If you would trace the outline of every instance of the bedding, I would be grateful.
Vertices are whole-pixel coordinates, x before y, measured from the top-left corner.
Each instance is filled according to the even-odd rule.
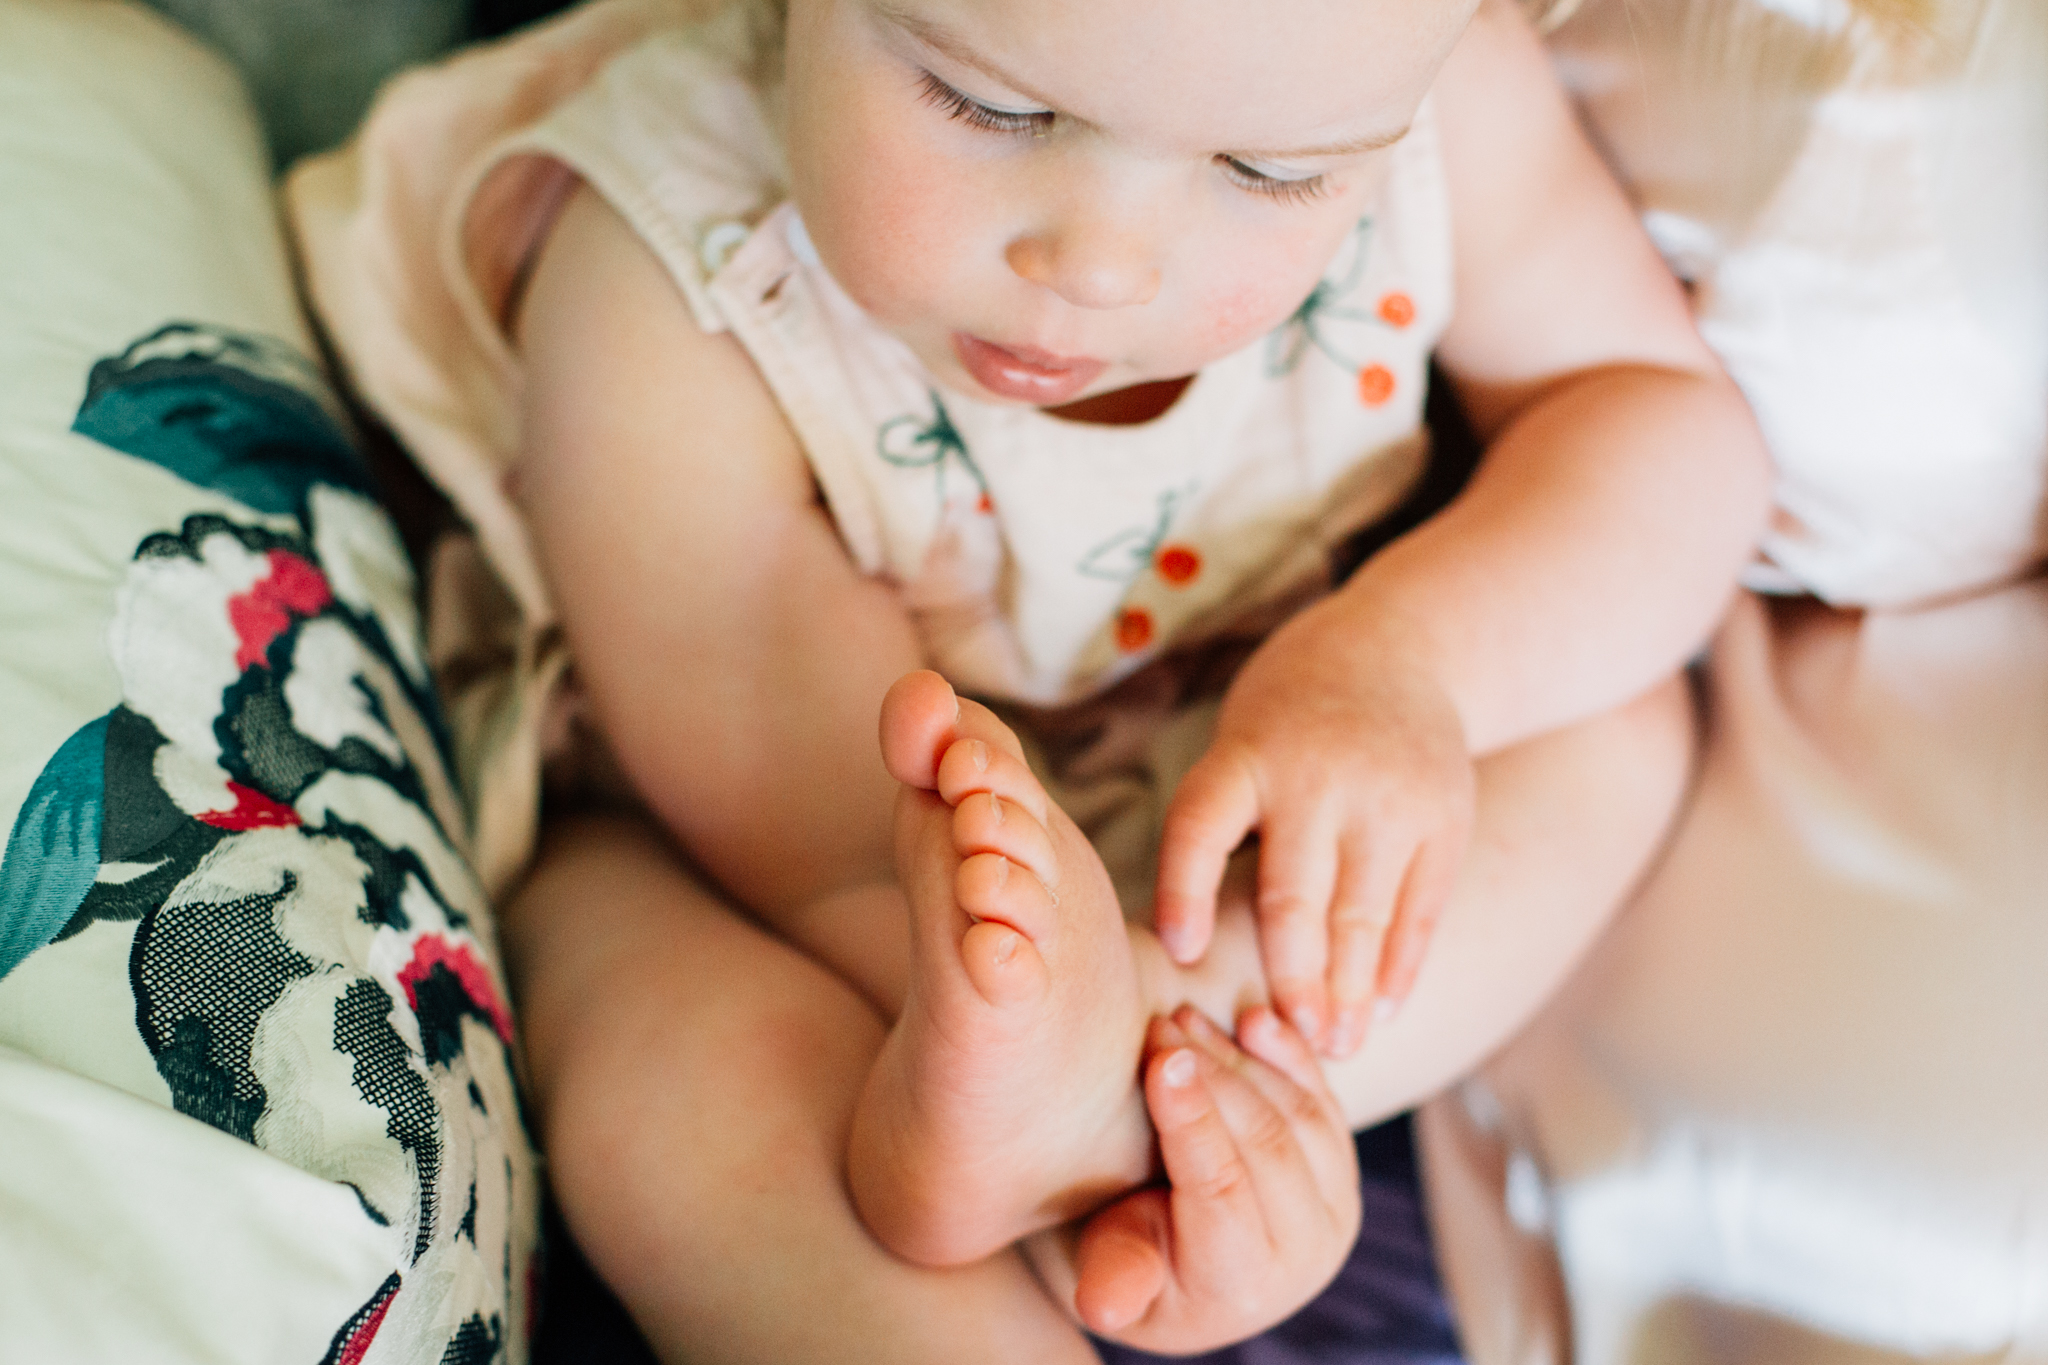
[[[518,1362],[526,1356],[539,1191],[513,1070],[512,1025],[486,901],[467,860],[468,824],[425,666],[410,569],[301,321],[275,220],[264,140],[240,86],[219,60],[148,11],[106,0],[0,0],[0,533],[0,1172],[0,1359]]]
[[[1569,984],[1463,1094],[1435,1102],[1418,1123],[1445,1272],[1475,1362],[2048,1361],[2048,997],[2039,986],[2048,947],[2048,92],[2048,9],[2031,0],[1793,3],[1782,0],[1569,0],[1553,7],[1552,54],[1674,268],[1689,279],[1703,334],[1750,397],[1779,467],[1778,508],[1749,584],[1697,675],[1705,717],[1695,790],[1660,863]]]

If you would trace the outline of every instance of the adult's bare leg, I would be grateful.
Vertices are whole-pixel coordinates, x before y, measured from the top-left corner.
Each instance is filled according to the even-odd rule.
[[[503,916],[504,946],[522,1016],[531,1093],[557,1196],[579,1243],[662,1358],[702,1365],[817,1361],[938,1362],[976,1361],[1092,1365],[1094,1353],[1013,1251],[958,1270],[919,1269],[894,1259],[871,1239],[854,1214],[842,1177],[851,1112],[886,1032],[874,1009],[839,978],[733,912],[692,877],[660,834],[626,817],[586,817],[552,826],[533,874]]]

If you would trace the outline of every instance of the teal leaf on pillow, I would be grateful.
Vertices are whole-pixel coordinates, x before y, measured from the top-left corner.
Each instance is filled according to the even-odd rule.
[[[0,977],[4,977],[28,955],[48,943],[71,918],[92,888],[100,867],[106,742],[111,712],[78,730],[61,746],[36,779],[10,833],[0,869]]]
[[[175,321],[94,366],[72,429],[122,452],[155,463],[193,484],[226,494],[261,512],[302,516],[307,490],[317,482],[368,493],[368,473],[335,416],[320,401],[327,391],[317,369],[285,343],[198,323]]]

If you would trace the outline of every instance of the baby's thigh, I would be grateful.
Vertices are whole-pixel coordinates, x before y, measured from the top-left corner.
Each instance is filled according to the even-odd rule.
[[[864,1229],[847,1198],[842,1162],[853,1108],[884,1036],[882,1019],[849,985],[728,905],[696,877],[649,822],[614,813],[550,822],[534,870],[503,918],[553,1189],[579,1246],[664,1360],[835,1360],[887,1351],[892,1359],[1082,1365],[1088,1348],[1013,1253],[965,1270],[927,1271],[894,1259]]]
[[[682,857],[644,814],[622,810],[552,819],[544,829],[535,867],[502,912],[501,931],[543,1119],[551,1122],[561,1093],[601,1084],[643,1089],[655,1067],[677,1080],[702,1062],[712,1085],[722,1073],[799,1064],[857,1076],[879,1046],[883,1022],[852,988],[730,906]],[[790,1032],[829,1026],[831,1042],[810,1049],[808,1061],[767,1051]],[[613,1056],[601,1047],[612,1035],[631,1033],[634,1045]],[[849,1085],[821,1082],[817,1095],[848,1089]]]
[[[773,1252],[755,1244],[753,1229],[780,1216],[845,1231],[852,1221],[838,1186],[837,1151],[861,1083],[883,1036],[881,1022],[858,996],[804,956],[731,910],[693,875],[654,827],[631,815],[601,815],[550,822],[533,872],[506,907],[502,930],[522,1026],[531,1089],[555,1194],[584,1253],[659,1349],[683,1321],[699,1321],[710,1303],[742,1293],[733,1280],[743,1262],[758,1274]]]

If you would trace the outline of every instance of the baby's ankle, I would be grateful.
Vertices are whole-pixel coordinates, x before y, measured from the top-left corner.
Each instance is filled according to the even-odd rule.
[[[1166,1017],[1183,1004],[1191,1004],[1226,1030],[1233,1028],[1236,1016],[1251,1005],[1270,1003],[1257,943],[1255,923],[1241,907],[1219,905],[1214,931],[1204,956],[1192,965],[1182,965],[1168,955],[1159,937],[1149,926],[1131,925],[1129,935],[1141,1001],[1149,1017]]]

